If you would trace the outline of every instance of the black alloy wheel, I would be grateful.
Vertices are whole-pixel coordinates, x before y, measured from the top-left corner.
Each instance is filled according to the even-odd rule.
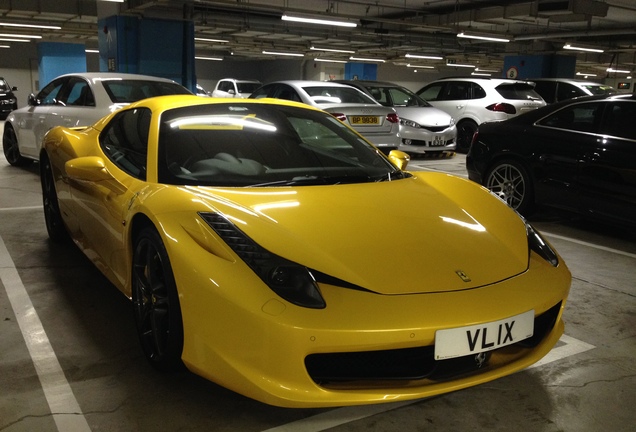
[[[53,174],[50,161],[45,155],[40,162],[40,174],[45,222],[49,237],[53,242],[62,243],[69,241],[70,237],[62,219],[55,187]]]
[[[31,162],[29,159],[22,157],[19,150],[17,137],[14,130],[10,124],[5,124],[3,135],[3,151],[6,158],[9,163],[14,166],[22,166],[26,165]]]
[[[168,256],[164,245],[157,231],[152,226],[143,229],[135,239],[132,274],[132,296],[135,320],[142,348],[146,357],[155,368],[167,372],[177,371],[182,367],[181,357],[183,346],[183,329],[181,313],[176,285]]]
[[[527,171],[520,163],[510,160],[505,160],[496,163],[488,172],[485,178],[484,186],[504,201],[511,207],[520,213],[526,215],[530,213],[534,205],[534,195],[532,183]]]
[[[471,120],[461,120],[457,125],[457,144],[456,148],[457,152],[463,153],[467,153],[470,147],[474,133],[478,130],[478,124]]]

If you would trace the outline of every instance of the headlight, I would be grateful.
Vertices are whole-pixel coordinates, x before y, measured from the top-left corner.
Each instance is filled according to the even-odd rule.
[[[310,270],[303,266],[276,255],[263,248],[246,235],[231,222],[218,213],[200,212],[200,216],[259,277],[271,289],[281,297],[290,302],[299,306],[318,309],[327,307],[315,279]]]
[[[450,119],[450,124],[448,125],[453,126],[455,123],[455,119],[453,118]]]
[[[554,250],[529,223],[526,222],[526,227],[529,246],[530,250],[535,252],[551,264],[552,266],[557,267],[559,263],[558,256]]]
[[[421,126],[417,123],[411,120],[400,118],[400,123],[401,125],[415,128],[420,128]]]

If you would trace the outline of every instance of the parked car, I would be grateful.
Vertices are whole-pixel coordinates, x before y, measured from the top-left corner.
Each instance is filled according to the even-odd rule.
[[[173,94],[193,94],[174,81],[145,75],[110,73],[79,73],[63,75],[48,83],[37,95],[31,94],[28,98],[28,105],[10,113],[6,120],[2,140],[4,154],[10,165],[22,165],[38,159],[44,134],[56,125],[75,126],[90,125],[109,113],[137,100],[155,96]]]
[[[515,116],[538,108],[547,104],[534,90],[534,84],[530,82],[502,79],[471,77],[464,78],[450,78],[437,80],[425,86],[415,93],[432,105],[447,112],[455,119],[458,131],[457,144],[457,151],[467,152],[473,136],[479,124],[485,122],[506,120]]]
[[[616,94],[618,91],[611,86],[594,82],[574,79],[556,78],[534,78],[529,81],[535,82],[535,91],[549,104],[577,97],[595,95],[605,95]]]
[[[226,78],[218,81],[212,93],[212,97],[233,98],[247,98],[258,88],[263,84],[259,81],[255,80],[242,80],[230,78]]]
[[[164,371],[182,366],[243,395],[271,404],[290,407],[325,407],[418,399],[487,382],[525,368],[549,352],[564,331],[562,315],[572,278],[564,262],[537,232],[504,203],[471,181],[437,172],[404,172],[409,155],[395,150],[387,157],[347,126],[322,110],[289,101],[203,98],[192,95],[150,98],[131,105],[82,130],[57,127],[46,135],[40,166],[46,227],[53,241],[64,241],[69,235],[111,282],[129,298],[143,352],[152,365]]]
[[[481,124],[466,159],[469,178],[485,186],[523,214],[529,214],[537,203],[577,212],[586,216],[628,225],[636,225],[636,121],[636,95],[624,95],[588,97],[566,100],[504,122]]]
[[[336,80],[335,82],[350,85],[364,92],[378,101],[381,105],[394,108],[400,119],[400,133],[401,142],[398,149],[411,154],[417,154],[446,152],[453,153],[456,148],[457,129],[453,118],[447,113],[434,107],[407,88],[392,83],[376,81],[360,80]]]
[[[386,154],[400,145],[399,128],[399,117],[393,108],[381,106],[377,101],[359,90],[347,85],[330,82],[297,80],[299,81],[281,81],[267,84],[256,90],[250,97],[256,99],[268,97],[300,102],[317,107],[331,113],[335,117],[352,127]]]
[[[0,119],[4,120],[8,116],[10,112],[17,109],[17,99],[13,92],[17,91],[17,87],[11,87],[5,78],[0,77]]]
[[[207,96],[211,96],[211,92],[207,91],[202,85],[198,84],[196,84],[196,95],[205,97]]]

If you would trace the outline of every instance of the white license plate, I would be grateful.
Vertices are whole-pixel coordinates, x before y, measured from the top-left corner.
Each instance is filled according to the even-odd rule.
[[[534,327],[534,311],[532,310],[516,316],[493,322],[450,329],[438,330],[435,337],[435,359],[440,360],[481,353],[519,342],[532,336]]]

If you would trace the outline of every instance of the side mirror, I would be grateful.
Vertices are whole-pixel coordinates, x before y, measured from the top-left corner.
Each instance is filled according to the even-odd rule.
[[[39,104],[35,95],[36,94],[30,93],[27,100],[27,104],[30,106],[38,106]]]
[[[68,160],[65,164],[65,170],[69,178],[78,181],[82,181],[95,183],[99,183],[113,192],[119,194],[124,193],[127,188],[113,177],[106,167],[102,158],[95,156],[86,156]]]
[[[14,86],[10,89],[13,91],[18,91],[18,88],[15,86]]]
[[[389,160],[400,170],[405,170],[410,160],[410,156],[406,153],[398,150],[392,150],[388,156]]]
[[[228,89],[228,94],[233,95],[237,94],[236,93],[235,90],[231,89],[229,91]]]

